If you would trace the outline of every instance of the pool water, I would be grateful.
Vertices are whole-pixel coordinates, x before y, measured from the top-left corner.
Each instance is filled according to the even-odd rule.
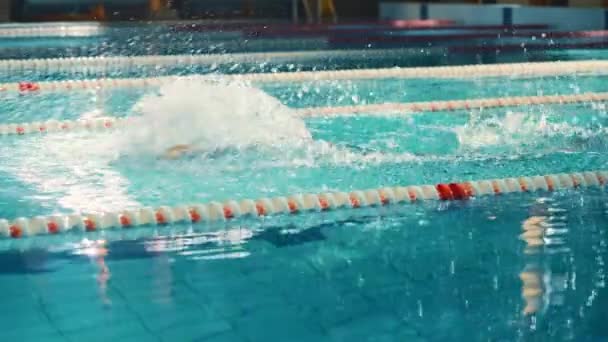
[[[604,188],[518,194],[451,202],[435,202],[198,225],[174,225],[86,234],[76,233],[0,241],[0,335],[3,341],[140,341],[443,341],[447,340],[502,341],[608,341],[608,328],[603,324],[608,314],[605,262],[608,258],[608,210]],[[344,191],[393,186],[607,169],[606,140],[607,107],[602,103],[533,106],[416,114],[304,118],[303,122],[314,138],[311,143],[245,146],[244,125],[263,130],[270,137],[297,132],[268,113],[289,114],[290,110],[273,105],[273,97],[290,108],[606,91],[604,74],[534,78],[385,79],[237,85],[239,97],[234,88],[205,91],[192,81],[183,81],[157,89],[89,91],[29,94],[3,94],[2,123],[73,119],[109,116],[171,117],[176,123],[147,133],[153,144],[192,135],[225,143],[229,148],[171,162],[149,154],[148,146],[130,146],[130,130],[0,137],[0,218],[95,211],[286,195],[305,192]],[[32,71],[21,75],[3,75],[3,80],[69,78]],[[187,72],[187,67],[176,66],[176,73]]]
[[[603,263],[606,259],[605,205],[602,193],[571,194],[533,199],[526,196],[441,207],[423,206],[336,222],[309,222],[288,227],[268,227],[254,234],[255,227],[239,226],[208,234],[183,233],[142,240],[108,243],[106,256],[86,256],[86,246],[62,251],[7,252],[2,254],[2,304],[11,309],[3,312],[3,334],[7,340],[82,340],[86,339],[239,341],[286,340],[292,341],[345,340],[527,340],[536,338],[558,340],[604,340],[607,334],[603,322],[607,305]],[[536,215],[545,215],[555,231],[545,246],[529,247],[517,238],[522,232],[521,222],[536,210]],[[523,312],[537,307],[537,316],[525,316]],[[525,299],[521,296],[526,290],[533,294],[535,289],[543,289]],[[527,275],[532,278],[525,289],[521,279]]]

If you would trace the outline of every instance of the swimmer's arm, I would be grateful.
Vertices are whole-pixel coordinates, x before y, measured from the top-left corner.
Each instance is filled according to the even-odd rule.
[[[177,159],[181,157],[185,154],[193,151],[193,147],[190,145],[186,145],[180,144],[182,145],[176,145],[169,148],[164,152],[163,157],[165,159]]]

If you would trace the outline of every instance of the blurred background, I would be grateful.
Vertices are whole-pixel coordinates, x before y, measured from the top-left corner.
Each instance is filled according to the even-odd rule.
[[[498,0],[464,1],[442,0],[416,3],[412,2],[389,0],[224,0],[0,0],[0,21],[37,21],[96,20],[100,21],[113,20],[142,20],[201,19],[270,19],[282,21],[287,20],[291,21],[298,20],[313,22],[320,19],[331,20],[347,20],[377,19],[382,13],[382,7],[393,3],[432,4],[494,5],[510,7],[525,6],[550,6],[600,9],[608,6],[608,0]]]

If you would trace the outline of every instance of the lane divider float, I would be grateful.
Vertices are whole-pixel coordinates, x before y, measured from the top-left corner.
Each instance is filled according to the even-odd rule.
[[[30,123],[20,123],[4,124],[0,125],[0,136],[15,135],[38,134],[45,134],[65,132],[88,131],[102,131],[126,126],[137,117],[123,117],[119,118],[113,117],[106,117],[104,118],[87,119],[77,120],[65,120],[61,121],[55,120],[28,122]]]
[[[130,68],[155,67],[200,66],[224,64],[259,63],[269,62],[290,63],[305,61],[336,58],[344,58],[365,59],[373,57],[396,57],[408,54],[413,55],[420,54],[421,48],[403,48],[399,49],[321,50],[288,51],[280,52],[259,52],[183,55],[150,55],[128,56],[103,56],[33,59],[8,59],[0,61],[0,70],[18,72],[29,70],[48,73],[57,72],[94,73],[121,70]]]
[[[608,92],[602,93],[591,93],[560,95],[526,96],[453,100],[433,101],[402,103],[390,103],[346,106],[326,107],[315,107],[299,109],[297,111],[300,116],[324,116],[358,114],[377,114],[402,113],[406,115],[411,113],[449,111],[505,107],[510,107],[526,105],[567,104],[591,102],[600,102],[608,100]]]
[[[341,116],[362,114],[371,115],[397,114],[408,115],[416,113],[480,109],[487,108],[512,107],[526,105],[564,104],[608,101],[608,92],[604,93],[591,93],[563,95],[529,96],[457,100],[404,103],[393,103],[329,107],[316,107],[296,109],[296,113],[302,117],[325,116]],[[13,135],[40,134],[80,131],[99,131],[135,125],[139,117],[107,117],[101,118],[59,121],[55,120],[5,124],[0,124],[0,136]]]
[[[22,38],[29,37],[33,38],[46,37],[87,37],[98,36],[104,33],[105,29],[103,26],[96,24],[81,25],[75,24],[66,25],[62,24],[44,24],[35,26],[18,24],[16,25],[3,25],[0,29],[0,38]]]
[[[182,205],[173,207],[165,206],[110,212],[86,214],[39,216],[32,218],[18,218],[12,221],[0,219],[0,236],[12,238],[40,235],[52,235],[74,231],[85,232],[102,231],[108,229],[128,229],[144,226],[164,226],[174,224],[199,224],[230,220],[242,217],[257,217],[302,214],[309,212],[317,212],[375,207],[416,202],[426,200],[454,201],[486,196],[494,196],[509,193],[535,192],[540,191],[551,192],[563,189],[573,189],[585,187],[604,187],[608,179],[608,171],[595,171],[591,172],[551,174],[551,175],[497,179],[428,185],[387,187],[362,191],[344,192],[328,192],[317,194],[298,194],[286,197],[264,198],[255,200],[247,199],[240,201],[212,202],[204,204]]]
[[[205,75],[193,76],[196,78],[205,77],[254,82],[278,82],[373,79],[394,78],[449,78],[538,76],[563,75],[578,73],[596,73],[605,74],[608,69],[608,60],[587,60],[579,61],[537,62],[448,66],[364,69],[329,70],[321,71],[299,71],[289,72]],[[263,62],[265,55],[285,57],[285,62],[292,63],[296,60],[305,58],[318,58],[325,55],[326,51],[305,51],[262,54],[197,55],[115,57],[94,57],[51,59],[6,60],[0,61],[0,70],[19,72],[26,70],[33,70],[47,73],[69,71],[81,72],[96,71],[105,71],[127,67],[164,66],[168,67],[179,66],[214,64],[223,61],[233,63],[243,63],[252,61]],[[174,80],[177,76],[163,76],[158,77],[39,82],[37,83],[41,90],[64,90],[88,88],[137,87],[162,84]],[[379,50],[362,50],[356,53],[351,50],[340,50],[327,56],[341,57],[352,54],[362,58],[367,58],[374,54],[387,55]],[[6,83],[1,88],[18,90],[20,84]]]

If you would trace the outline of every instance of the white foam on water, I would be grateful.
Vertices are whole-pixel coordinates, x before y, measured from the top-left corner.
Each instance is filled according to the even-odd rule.
[[[585,141],[602,137],[606,133],[604,128],[591,128],[563,121],[559,122],[552,122],[548,119],[552,113],[540,112],[518,112],[508,111],[503,115],[497,115],[483,117],[473,114],[470,120],[466,125],[454,128],[453,131],[457,134],[460,148],[466,150],[475,150],[487,147],[512,147],[541,146],[549,143],[553,148],[566,149],[576,148],[577,140]],[[560,142],[554,141],[547,143],[547,139],[557,137]]]
[[[188,164],[200,165],[201,160],[212,160],[213,166],[234,170],[256,167],[312,167],[321,164],[335,164],[342,165],[408,161],[416,157],[408,153],[387,155],[379,152],[364,153],[344,147],[339,147],[321,140],[314,140],[305,123],[296,112],[265,92],[246,83],[191,78],[187,80],[179,80],[161,87],[158,93],[144,97],[135,105],[133,111],[139,115],[128,129],[118,133],[117,149],[129,159],[150,156],[156,158],[165,154],[170,147],[189,144],[197,153],[196,161]],[[189,167],[181,162],[177,168]]]
[[[219,81],[199,80],[178,80],[173,83],[163,86],[157,94],[145,96],[134,106],[134,111],[140,114],[136,121],[122,136],[122,147],[126,153],[162,155],[167,149],[177,145],[189,145],[198,150],[205,151],[227,150],[234,149],[238,150],[257,146],[279,148],[288,148],[310,142],[312,138],[303,120],[297,117],[293,110],[281,104],[278,100],[259,89],[243,83],[231,83]]]
[[[14,175],[20,180],[36,189],[34,197],[42,203],[50,206],[54,209],[64,208],[76,212],[93,212],[101,210],[120,210],[126,208],[141,206],[128,192],[129,181],[111,167],[110,162],[116,158],[116,153],[113,149],[114,145],[107,134],[99,135],[84,134],[49,135],[34,137],[28,137],[18,142],[8,154],[8,162],[0,165],[0,169]]]
[[[546,132],[547,126],[546,118],[542,115],[540,118],[527,115],[526,113],[507,112],[504,117],[494,116],[482,119],[473,115],[470,122],[463,126],[454,129],[457,135],[461,147],[477,148],[495,145],[510,145],[518,143],[528,138],[532,135],[541,134]]]

